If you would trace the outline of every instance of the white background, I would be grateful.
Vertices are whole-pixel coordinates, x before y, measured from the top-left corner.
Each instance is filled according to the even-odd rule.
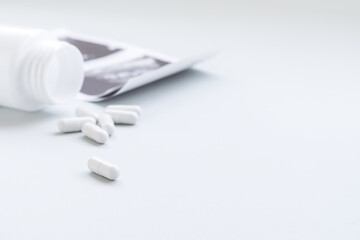
[[[42,112],[29,114],[0,108],[1,173],[0,178],[0,240],[107,239],[152,239],[156,240],[183,239],[205,240],[220,239],[285,239],[360,239],[360,82],[359,78],[360,48],[360,6],[356,1],[133,1],[4,1],[0,2],[0,23],[49,28],[65,27],[75,31],[127,42],[177,56],[187,53],[198,46],[221,49],[218,56],[197,66],[195,70],[185,72],[131,92],[101,104],[139,104],[145,111],[137,126],[119,127],[107,145],[99,146],[84,138],[81,133],[63,135],[57,133],[56,124],[59,118],[73,116],[75,107],[82,102],[48,108]],[[92,174],[87,169],[87,160],[93,154],[119,166],[122,174],[117,182],[110,182]]]

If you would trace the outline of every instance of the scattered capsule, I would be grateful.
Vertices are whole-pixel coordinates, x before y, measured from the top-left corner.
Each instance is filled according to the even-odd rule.
[[[81,131],[83,125],[88,122],[95,124],[96,123],[96,119],[92,117],[79,117],[75,118],[67,118],[61,119],[58,123],[58,127],[59,131],[65,133],[72,132],[76,132]]]
[[[106,162],[96,157],[91,157],[88,161],[88,166],[89,170],[93,172],[110,180],[116,180],[119,176],[119,170],[117,166]]]
[[[100,127],[104,129],[109,135],[112,135],[115,129],[114,121],[113,121],[111,116],[109,114],[105,113],[104,113],[99,116],[98,120]]]
[[[125,110],[135,112],[140,116],[142,111],[141,107],[136,105],[110,105],[105,108],[108,110]]]
[[[140,116],[136,113],[131,111],[123,110],[114,110],[106,109],[105,112],[111,116],[115,124],[127,124],[132,125],[136,124],[137,121],[139,117]]]
[[[109,136],[107,132],[103,129],[95,124],[90,122],[86,123],[82,126],[82,132],[89,138],[101,144],[103,144],[108,140]]]
[[[98,113],[88,108],[84,107],[81,106],[76,109],[76,113],[75,111],[77,117],[92,117],[96,119],[98,118]]]

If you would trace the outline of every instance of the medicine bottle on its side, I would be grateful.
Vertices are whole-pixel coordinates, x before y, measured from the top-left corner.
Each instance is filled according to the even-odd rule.
[[[36,29],[31,29],[15,28],[4,26],[0,26],[0,106],[3,106],[28,111],[35,111],[41,109],[47,105],[63,103],[70,100],[76,96],[82,85],[84,75],[83,66],[83,60],[81,54],[77,48],[65,42],[60,41],[50,33],[44,30]]]

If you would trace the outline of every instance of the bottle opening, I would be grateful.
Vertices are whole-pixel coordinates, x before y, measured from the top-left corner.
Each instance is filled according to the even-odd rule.
[[[70,100],[76,96],[80,90],[81,86],[82,86],[84,74],[82,57],[78,49],[68,43],[64,43],[60,42],[59,45],[53,53],[51,54],[44,73],[45,88],[46,94],[51,103],[63,103]]]
[[[80,90],[82,85],[84,76],[83,61],[81,54],[77,48],[67,43],[55,40],[50,41],[44,41],[40,43],[29,53],[25,71],[26,75],[25,76],[28,88],[33,98],[37,99],[40,102],[47,104],[56,104],[63,103],[70,100],[76,96]]]

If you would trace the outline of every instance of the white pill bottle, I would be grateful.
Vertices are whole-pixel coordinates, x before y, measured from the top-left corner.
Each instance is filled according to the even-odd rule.
[[[28,111],[35,111],[41,109],[47,105],[63,103],[70,100],[76,96],[82,86],[84,74],[83,67],[83,60],[81,54],[77,48],[65,42],[60,41],[49,32],[39,29],[16,28],[5,26],[0,26],[0,106],[3,106]]]

